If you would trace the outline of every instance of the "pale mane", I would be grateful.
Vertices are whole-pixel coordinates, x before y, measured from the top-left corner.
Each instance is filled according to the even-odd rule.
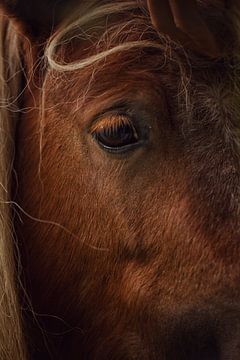
[[[125,0],[112,2],[108,0],[91,0],[83,3],[79,10],[72,19],[66,21],[50,39],[46,47],[45,55],[51,68],[59,72],[63,72],[81,70],[88,66],[105,59],[109,56],[119,52],[128,51],[134,48],[152,48],[163,51],[167,57],[166,52],[167,48],[172,48],[169,54],[172,60],[171,52],[180,48],[183,53],[184,49],[168,38],[159,34],[161,41],[155,41],[150,39],[143,39],[144,32],[151,32],[151,22],[144,6],[142,0]],[[71,63],[61,63],[56,55],[59,46],[63,45],[72,40],[72,38],[77,37],[82,40],[91,40],[91,34],[97,31],[100,39],[93,39],[93,46],[98,47],[98,42],[104,41],[104,45],[101,50],[90,56]],[[233,25],[240,41],[240,4],[233,4],[229,18],[223,18],[219,21],[230,21]],[[143,29],[143,34],[138,34],[135,41],[131,41],[126,40],[129,29],[126,25],[132,26],[131,32],[137,31],[136,28],[139,24]],[[122,16],[122,21],[118,21],[117,27],[110,19],[117,15]],[[142,13],[142,17],[136,18],[134,12],[138,9]],[[120,33],[123,40],[118,43],[114,42]],[[239,57],[239,47],[233,55]],[[132,13],[132,16],[125,20],[127,13]],[[185,53],[186,57],[190,55]],[[224,56],[229,57],[226,53]],[[113,39],[114,46],[111,41]]]
[[[116,1],[114,2],[104,1],[100,4],[93,0],[88,2],[88,7],[79,9],[80,16],[67,23],[54,34],[47,45],[45,53],[46,57],[51,68],[59,72],[66,71],[74,71],[82,69],[88,66],[105,59],[109,56],[121,52],[125,52],[135,48],[152,48],[164,50],[167,45],[159,41],[147,40],[142,38],[145,32],[152,32],[150,18],[147,17],[146,10],[142,5],[141,0],[125,1]],[[61,63],[56,60],[56,56],[57,50],[60,45],[72,40],[74,36],[78,37],[83,40],[91,40],[91,33],[95,33],[97,28],[99,35],[99,40],[93,40],[93,46],[97,48],[100,41],[104,42],[104,48],[95,54],[72,63]],[[136,40],[130,41],[126,40],[130,28],[132,33],[137,32]],[[118,21],[116,25],[113,21],[111,24],[111,18],[117,15],[123,19]],[[141,16],[137,19],[134,13],[138,9],[142,9]],[[143,29],[143,33],[138,34],[136,26],[140,24]],[[127,12],[133,14],[126,21],[126,16]],[[114,44],[119,35],[122,40]]]
[[[17,100],[19,92],[21,71],[20,70],[20,58],[19,53],[20,45],[20,41],[10,22],[4,16],[0,16],[0,77],[1,81],[0,86],[0,129],[1,133],[0,144],[0,295],[0,360],[26,360],[25,346],[23,338],[22,321],[22,317],[18,300],[17,288],[19,287],[19,281],[16,269],[16,263],[14,246],[13,229],[11,221],[10,192],[11,184],[12,168],[14,153],[14,136],[17,114]]]

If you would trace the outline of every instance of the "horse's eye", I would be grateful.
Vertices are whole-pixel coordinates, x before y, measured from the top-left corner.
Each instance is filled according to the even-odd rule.
[[[129,117],[122,115],[113,115],[115,116],[108,117],[101,120],[95,127],[92,131],[92,135],[101,147],[105,150],[112,152],[121,152],[126,151],[131,149],[137,145],[139,141],[139,136],[136,129],[133,124]]]

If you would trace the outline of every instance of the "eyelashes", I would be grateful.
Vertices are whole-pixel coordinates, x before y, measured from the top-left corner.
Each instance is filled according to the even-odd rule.
[[[109,132],[113,131],[113,132],[117,130],[119,127],[124,126],[122,127],[127,126],[131,127],[133,126],[132,121],[130,117],[124,114],[120,114],[116,113],[117,114],[110,114],[103,117],[93,125],[93,126],[90,130],[91,135],[95,132],[101,131],[104,129]]]
[[[110,114],[103,117],[92,126],[90,132],[94,139],[96,140],[100,147],[107,151],[112,152],[121,152],[129,150],[136,146],[140,140],[140,136],[136,128],[133,123],[133,121],[130,116],[123,114]]]

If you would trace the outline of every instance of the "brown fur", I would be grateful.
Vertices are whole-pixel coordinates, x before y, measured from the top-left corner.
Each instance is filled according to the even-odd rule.
[[[143,10],[127,12],[119,18],[109,17],[109,27],[117,22],[119,28],[131,18],[131,27],[124,32],[108,32],[108,39],[102,37],[97,49],[91,42],[74,39],[58,50],[58,61],[75,61],[123,41],[149,40],[163,44],[158,50],[136,48],[107,57],[106,60],[78,71],[59,73],[50,69],[36,68],[22,100],[22,113],[17,127],[15,165],[18,179],[15,193],[18,213],[15,223],[23,267],[25,287],[33,308],[34,317],[28,307],[28,299],[23,296],[23,302],[26,308],[26,323],[32,336],[30,350],[34,359],[89,359],[93,360],[148,359],[187,360],[239,358],[240,298],[239,276],[240,234],[239,212],[240,208],[239,81],[235,53],[238,45],[235,30],[227,22],[222,1],[201,1],[201,10],[215,33],[224,25],[222,41],[231,40],[225,47],[225,57],[212,61],[192,53],[187,54],[172,43],[169,49],[165,38],[159,38]],[[120,103],[141,125],[147,125],[150,134],[148,143],[134,152],[119,156],[105,153],[91,137],[90,130],[97,115]],[[27,73],[33,73],[29,58],[24,56]],[[33,54],[42,54],[42,47],[33,48]]]

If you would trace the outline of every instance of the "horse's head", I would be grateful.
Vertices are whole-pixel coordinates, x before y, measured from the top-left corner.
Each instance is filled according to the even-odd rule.
[[[137,1],[92,1],[78,6],[73,18],[63,21],[63,14],[57,29],[44,47],[48,65],[42,60],[43,46],[38,33],[24,48],[23,59],[28,82],[21,101],[22,113],[17,125],[15,167],[17,173],[16,208],[16,229],[27,292],[38,320],[53,343],[56,358],[71,359],[162,359],[173,360],[240,359],[240,219],[240,158],[238,44],[236,36],[237,20],[231,22],[232,12],[226,9],[224,1],[199,1],[198,10],[225,55],[213,59],[182,47],[154,29],[144,3]],[[41,20],[35,12],[34,21]]]

